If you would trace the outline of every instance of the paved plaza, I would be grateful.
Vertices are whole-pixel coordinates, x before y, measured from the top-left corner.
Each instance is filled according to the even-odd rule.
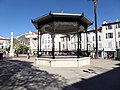
[[[35,64],[35,57],[31,57],[30,59],[27,59],[26,56],[21,56],[21,57],[5,59],[4,60],[0,60],[0,90],[120,90],[120,61],[116,60],[98,59],[91,59],[91,65],[86,66],[77,68],[66,68],[62,67],[62,68],[42,66],[38,65]]]

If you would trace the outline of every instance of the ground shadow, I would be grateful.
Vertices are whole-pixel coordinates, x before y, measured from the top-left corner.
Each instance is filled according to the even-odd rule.
[[[59,76],[61,75],[51,74],[46,71],[40,70],[37,68],[33,66],[31,62],[22,61],[18,60],[1,60],[0,63],[0,90],[62,90],[62,87],[64,87],[66,83],[66,81],[63,77]]]
[[[120,64],[116,64],[117,67],[113,67],[113,69],[109,71],[102,74],[100,74],[94,77],[87,79],[82,78],[82,81],[75,83],[69,86],[64,87],[64,89],[62,90],[66,90],[67,88],[74,87],[75,89],[76,90],[120,90]]]

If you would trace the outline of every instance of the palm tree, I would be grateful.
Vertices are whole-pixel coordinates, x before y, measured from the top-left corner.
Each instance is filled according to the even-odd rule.
[[[97,27],[97,14],[96,10],[97,4],[97,0],[92,0],[93,3],[94,3],[94,17],[95,25],[95,29],[96,41],[96,52],[95,55],[96,53],[96,58],[98,58],[98,40]],[[91,0],[88,0],[90,1],[91,1]]]

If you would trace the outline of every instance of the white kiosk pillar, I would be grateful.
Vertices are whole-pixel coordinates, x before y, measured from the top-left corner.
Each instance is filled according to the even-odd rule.
[[[11,32],[11,40],[10,47],[10,51],[9,56],[14,56],[13,45],[13,32]]]

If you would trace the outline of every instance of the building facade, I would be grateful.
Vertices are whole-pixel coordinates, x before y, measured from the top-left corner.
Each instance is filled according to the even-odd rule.
[[[25,37],[28,38],[29,42],[28,48],[29,47],[30,48],[32,52],[37,50],[38,40],[37,36],[38,38],[38,34],[39,33],[30,31],[26,33],[25,32]]]
[[[119,56],[120,42],[120,23],[118,20],[115,22],[109,23],[105,22],[104,21],[102,25],[103,37],[102,35],[103,39],[103,42],[102,40],[103,45],[103,49],[106,56],[106,57],[110,58],[108,57],[112,57],[116,58],[116,56]]]
[[[112,22],[108,23],[105,21],[103,22],[102,27],[98,28],[98,32],[97,32],[98,34],[98,38],[97,36],[98,40],[98,53],[99,57],[106,58],[113,58],[120,57],[119,54],[120,56],[119,52],[120,48],[120,21],[117,20],[116,22]],[[88,30],[88,50],[89,50],[94,53],[95,52],[96,44],[95,30]],[[83,45],[84,47],[84,44]]]
[[[47,52],[52,51],[52,39],[50,34],[42,34],[41,37],[41,51],[42,51],[46,52],[44,53],[48,55],[49,53]],[[30,31],[27,33],[25,33],[25,37],[28,38],[30,43],[29,46],[31,50],[31,54],[33,52],[37,52],[38,46],[38,34],[39,33]],[[61,51],[62,50],[61,43],[61,38],[59,38],[63,35],[58,34],[56,35],[55,36],[55,51]],[[40,43],[39,46],[40,48]]]
[[[10,40],[11,39],[7,38],[0,36],[0,50],[4,50],[3,51],[7,49],[5,48],[8,48],[10,44]]]
[[[98,29],[98,38],[97,36],[98,40],[98,53],[99,57],[104,58],[116,58],[116,57],[120,58],[120,21],[117,20],[116,22],[112,22],[108,23],[104,21],[101,28],[100,26]],[[81,51],[85,51],[87,50],[89,52],[93,53],[94,56],[96,48],[96,43],[95,30],[88,30],[86,35],[86,33],[81,33]],[[71,39],[72,40],[68,41],[68,50],[77,50],[77,36],[75,35],[71,35]],[[66,47],[66,43],[67,45],[66,40],[68,40],[64,38],[64,39],[60,41],[65,44],[61,46]]]

